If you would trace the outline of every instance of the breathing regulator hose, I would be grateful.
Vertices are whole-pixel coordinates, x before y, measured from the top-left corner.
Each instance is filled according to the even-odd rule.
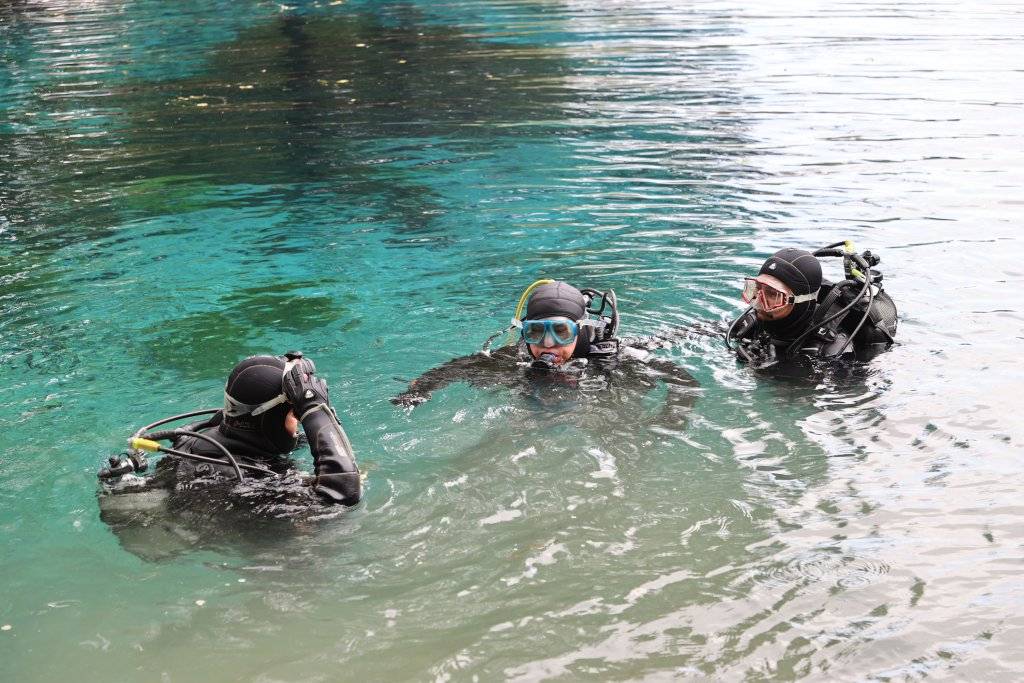
[[[142,427],[136,431],[128,441],[130,449],[126,457],[111,456],[110,467],[102,468],[97,476],[101,479],[110,479],[134,471],[144,471],[147,465],[143,452],[160,452],[180,458],[217,465],[231,465],[239,482],[244,480],[243,470],[256,472],[267,475],[275,475],[275,471],[262,467],[238,462],[226,447],[209,436],[202,433],[181,428],[150,432],[155,427],[187,418],[218,413],[219,408],[199,410],[167,417]],[[188,436],[198,438],[214,445],[224,455],[223,459],[204,456],[177,450],[163,446],[158,442],[164,440],[172,440],[180,436]]]
[[[790,358],[798,351],[802,342],[812,333],[848,312],[858,303],[866,297],[868,302],[865,312],[855,329],[837,355],[841,355],[852,343],[854,338],[870,315],[870,310],[873,299],[872,281],[875,275],[868,261],[854,251],[853,243],[848,240],[834,243],[814,252],[814,257],[831,256],[844,258],[844,270],[854,278],[863,281],[863,286],[850,302],[838,311],[828,316],[806,330],[789,344],[786,348],[785,355]],[[859,268],[854,268],[852,264],[856,264]]]

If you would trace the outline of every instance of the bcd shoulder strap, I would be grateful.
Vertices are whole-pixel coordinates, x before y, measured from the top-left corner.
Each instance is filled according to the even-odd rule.
[[[817,307],[811,322],[816,328],[812,336],[826,343],[831,342],[836,339],[838,329],[849,313],[849,311],[822,325],[821,321],[825,320],[837,310],[850,302],[843,296],[853,287],[860,287],[861,283],[854,280],[843,280],[833,285],[828,293]]]

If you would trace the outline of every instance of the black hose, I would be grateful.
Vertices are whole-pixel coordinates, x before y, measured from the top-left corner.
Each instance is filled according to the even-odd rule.
[[[160,446],[157,451],[178,457],[212,464],[222,465],[226,464],[223,460],[208,457]],[[239,464],[235,463],[236,467],[266,474],[275,475],[276,473],[271,470],[243,463]]]
[[[730,342],[732,338],[732,333],[738,322],[742,319],[753,309],[753,305],[751,305],[731,323],[727,331],[725,337],[725,344],[728,350],[734,352],[735,350]]]
[[[213,409],[204,409],[176,415],[162,419],[141,428],[134,433],[133,437],[139,437],[145,432],[147,432],[154,427],[158,426],[182,419],[207,414],[216,414],[221,409],[215,408]]]
[[[786,347],[785,355],[787,358],[792,357],[796,350],[799,350],[799,344],[804,340],[813,332],[841,316],[845,314],[857,304],[870,290],[872,275],[870,267],[861,257],[855,254],[844,254],[844,256],[848,256],[864,269],[864,285],[851,302],[840,310],[807,329]]]
[[[490,347],[494,340],[504,334],[505,334],[515,328],[511,327],[499,331],[493,334],[485,340],[480,351],[486,354],[490,354]]]
[[[227,450],[225,446],[207,435],[197,432],[182,429],[171,431],[171,435],[165,435],[168,431],[144,435],[143,438],[148,438],[155,441],[161,438],[167,439],[178,435],[191,436],[204,440],[216,446],[223,454],[227,458],[227,463],[232,466],[237,476],[239,481],[243,481],[244,477],[238,464],[233,455]],[[227,464],[222,461],[218,461],[222,464]],[[216,459],[209,459],[215,461]]]
[[[239,481],[244,481],[244,476],[241,471],[242,468],[274,474],[271,470],[248,465],[239,465],[231,453],[221,444],[210,437],[198,432],[178,429],[149,433],[152,428],[172,422],[187,418],[210,414],[216,414],[220,409],[215,408],[211,409],[203,409],[166,417],[142,427],[134,433],[133,438],[141,437],[156,441],[174,438],[178,435],[186,435],[199,438],[215,445],[226,457],[227,461],[195,455],[169,449],[161,450],[163,452],[200,461],[221,464],[231,464]]]
[[[186,452],[162,446],[158,447],[157,451],[173,456],[195,461],[219,465],[231,465],[239,481],[244,481],[242,469],[276,477],[277,473],[270,469],[244,463],[239,463],[226,447],[212,438],[202,433],[184,429],[173,429],[149,432],[152,428],[182,419],[204,415],[215,414],[221,410],[219,408],[198,410],[166,417],[142,427],[133,434],[133,438],[145,438],[152,441],[169,440],[181,436],[191,436],[211,443],[221,451],[225,459],[214,458]],[[135,467],[130,467],[122,471],[112,469],[106,470],[110,476],[126,473]],[[101,478],[105,478],[101,470]]]
[[[605,335],[614,338],[617,334],[620,322],[617,305],[617,297],[614,291],[610,289],[605,296],[610,298],[610,303],[612,314],[610,317],[611,323],[611,335]]]
[[[872,277],[870,268],[869,266],[865,275],[869,285],[867,293],[868,297],[867,305],[864,314],[843,346],[836,355],[841,356],[852,343],[870,315],[874,295],[870,285]]]

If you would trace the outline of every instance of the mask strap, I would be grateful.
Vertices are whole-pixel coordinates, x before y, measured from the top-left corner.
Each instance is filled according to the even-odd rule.
[[[820,288],[819,289],[807,294],[799,295],[793,297],[792,301],[794,304],[799,303],[816,300],[819,292]]]
[[[236,417],[248,414],[254,417],[262,414],[283,403],[286,403],[288,399],[283,392],[271,399],[259,404],[246,404],[236,400],[225,391],[224,394],[224,406],[223,411],[225,416],[230,417]],[[300,359],[296,359],[287,361],[282,373],[282,383],[285,376]]]
[[[578,328],[587,327],[598,327],[599,323],[593,319],[585,318],[576,321],[572,321]],[[511,320],[511,327],[515,328],[522,329],[523,325],[523,321],[515,318]]]

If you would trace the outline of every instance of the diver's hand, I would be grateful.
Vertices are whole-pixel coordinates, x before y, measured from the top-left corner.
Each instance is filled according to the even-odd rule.
[[[321,404],[330,406],[327,383],[321,378],[316,376],[314,366],[303,359],[293,367],[283,378],[283,391],[285,396],[292,405],[296,416],[300,418],[307,412]]]
[[[350,506],[360,502],[362,490],[360,475],[357,471],[348,473],[319,474],[314,481],[313,488],[316,493],[325,498],[330,502]]]
[[[392,404],[403,407],[412,408],[428,401],[431,395],[430,393],[423,393],[412,391],[408,391],[393,397],[389,399]]]

